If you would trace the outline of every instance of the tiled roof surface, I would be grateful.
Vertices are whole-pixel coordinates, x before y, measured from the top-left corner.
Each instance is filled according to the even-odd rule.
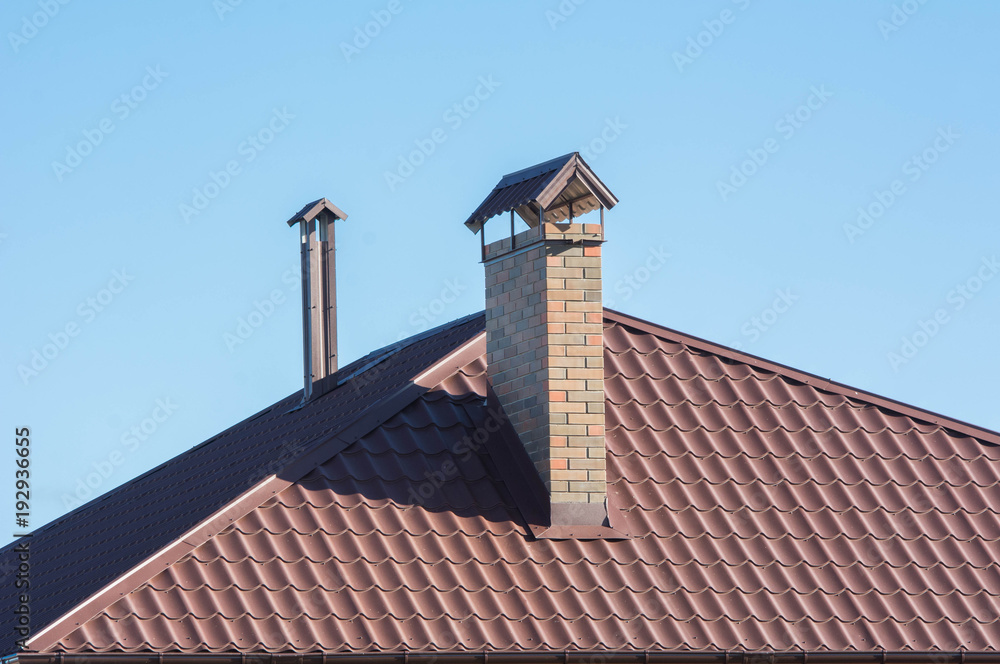
[[[294,394],[155,469],[115,489],[36,531],[30,541],[32,629],[34,633],[229,503],[253,485],[276,472],[309,449],[316,440],[334,434],[386,395],[398,390],[424,368],[483,330],[482,314],[457,321],[432,335],[423,335],[391,354],[381,350],[344,367],[332,380],[352,374],[383,355],[384,360],[351,381],[295,411],[302,391]],[[10,607],[0,612],[0,642],[5,653],[13,651],[15,615],[13,609],[17,595],[13,575],[18,565],[12,544],[0,551],[0,606]]]
[[[1000,518],[1000,448],[902,409],[898,411],[820,383],[812,385],[746,357],[724,357],[713,346],[664,330],[656,334],[617,315],[606,319],[605,344],[610,525],[631,538],[618,540],[537,540],[529,535],[511,492],[494,465],[488,445],[472,453],[457,444],[486,420],[484,365],[479,359],[238,521],[62,638],[53,650],[253,651],[616,650],[995,650],[1000,642]]]

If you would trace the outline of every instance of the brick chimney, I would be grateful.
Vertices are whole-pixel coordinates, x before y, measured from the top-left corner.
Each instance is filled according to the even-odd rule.
[[[604,241],[604,211],[618,202],[576,152],[505,176],[465,224],[485,236],[483,223],[497,214],[510,213],[511,236],[491,243],[481,242],[486,275],[486,321],[488,376],[498,398],[549,493],[550,525],[601,525],[607,523],[606,494],[601,246]],[[600,223],[575,223],[576,216],[600,210]],[[530,228],[515,235],[515,212]]]
[[[324,379],[337,371],[338,364],[336,302],[335,235],[334,221],[347,219],[347,215],[323,197],[306,205],[287,222],[289,226],[300,225],[300,246],[302,289],[304,381],[303,401],[307,401],[326,392]]]

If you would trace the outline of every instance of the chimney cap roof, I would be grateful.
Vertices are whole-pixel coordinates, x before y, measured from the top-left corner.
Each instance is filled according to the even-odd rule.
[[[496,215],[515,210],[529,226],[537,226],[539,209],[545,209],[547,221],[559,222],[569,218],[569,205],[573,205],[577,213],[582,214],[601,207],[610,209],[619,201],[589,167],[577,151],[504,176],[487,197],[464,223],[474,233],[479,232],[487,220]]]
[[[308,203],[291,218],[287,222],[288,226],[293,226],[297,223],[302,221],[311,222],[325,212],[333,215],[335,219],[346,220],[348,215],[341,210],[325,198],[322,198],[315,201]]]

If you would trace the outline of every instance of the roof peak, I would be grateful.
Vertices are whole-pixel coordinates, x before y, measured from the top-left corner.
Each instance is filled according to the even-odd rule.
[[[505,175],[496,186],[495,188],[499,188],[513,184],[528,179],[537,175],[560,169],[575,156],[579,156],[579,152],[573,152],[549,160]]]

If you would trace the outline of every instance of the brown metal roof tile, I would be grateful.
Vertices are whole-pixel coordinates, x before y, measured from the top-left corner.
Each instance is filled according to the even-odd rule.
[[[482,420],[485,368],[480,357],[317,468],[62,638],[56,647],[76,650],[277,651],[656,649],[872,650],[986,648],[1000,641],[998,542],[1000,537],[1000,462],[995,448],[929,415],[895,410],[824,382],[614,314],[605,324],[609,491],[612,525],[632,538],[617,541],[536,540],[529,535],[511,492],[491,460],[489,445],[462,460],[451,447]],[[442,481],[426,484],[450,460],[455,469]]]

